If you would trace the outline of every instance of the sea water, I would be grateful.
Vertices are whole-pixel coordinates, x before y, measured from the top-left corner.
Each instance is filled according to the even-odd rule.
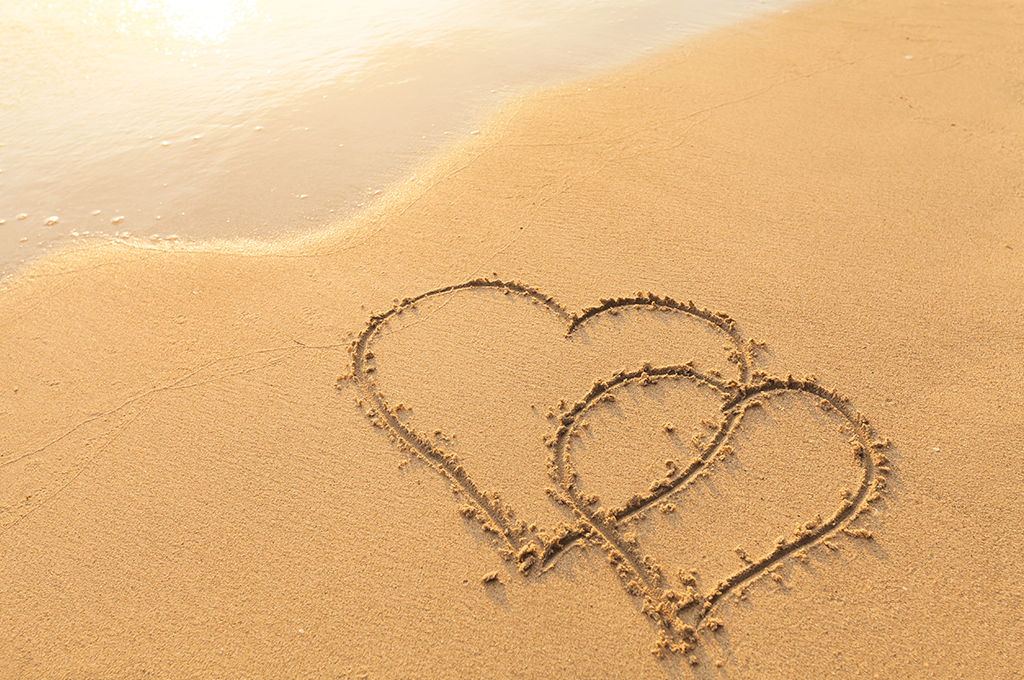
[[[100,238],[193,240],[237,236],[267,238],[319,228],[360,208],[387,186],[475,127],[491,109],[529,89],[609,69],[698,33],[784,6],[792,0],[373,0],[68,0],[49,2],[2,0],[0,14],[0,278],[16,270],[21,263],[69,243]]]

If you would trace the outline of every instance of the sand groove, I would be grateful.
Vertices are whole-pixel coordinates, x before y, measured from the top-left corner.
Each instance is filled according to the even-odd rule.
[[[569,545],[593,543],[602,546],[628,592],[642,601],[643,610],[661,630],[654,653],[686,653],[699,644],[700,635],[711,635],[723,624],[712,616],[729,594],[763,575],[788,556],[843,532],[855,537],[870,538],[870,532],[849,527],[885,489],[887,440],[877,439],[867,419],[852,407],[845,397],[810,378],[778,377],[750,369],[759,343],[746,340],[730,316],[650,293],[606,300],[573,314],[553,298],[520,282],[481,278],[406,298],[387,311],[374,314],[350,346],[352,378],[371,422],[384,429],[399,448],[424,460],[450,481],[454,493],[461,498],[460,512],[479,521],[483,528],[499,537],[502,555],[526,575],[548,567]],[[726,352],[738,375],[730,380],[713,370],[701,371],[693,363],[659,366],[648,364],[595,380],[587,393],[557,414],[555,432],[547,438],[549,475],[557,486],[547,491],[552,502],[563,507],[571,521],[543,531],[521,519],[499,493],[480,488],[462,460],[402,421],[374,380],[372,344],[388,321],[425,299],[476,289],[498,289],[539,303],[565,321],[567,340],[598,316],[626,306],[685,314],[719,330],[732,341]],[[683,588],[670,588],[664,573],[667,568],[645,555],[635,540],[628,539],[624,527],[661,503],[684,492],[698,477],[710,475],[714,461],[726,455],[730,438],[748,409],[761,406],[761,400],[786,391],[816,398],[821,409],[839,415],[854,457],[863,470],[860,483],[825,516],[797,527],[791,536],[777,538],[773,549],[719,582],[706,595],[696,591],[696,583],[683,580]],[[616,392],[629,385],[651,385],[661,380],[688,381],[719,393],[722,401],[719,424],[688,465],[673,468],[645,490],[631,496],[621,507],[603,507],[596,497],[582,494],[577,482],[580,474],[572,460],[570,439],[578,434],[585,414],[602,404],[616,401]]]

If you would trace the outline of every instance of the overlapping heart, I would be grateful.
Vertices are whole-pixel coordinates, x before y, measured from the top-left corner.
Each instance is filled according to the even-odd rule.
[[[648,293],[608,300],[573,314],[549,296],[518,281],[477,279],[404,299],[386,312],[374,314],[351,346],[351,374],[372,422],[386,431],[401,449],[422,459],[450,481],[453,490],[461,497],[460,511],[499,538],[501,555],[515,563],[524,576],[548,565],[570,545],[589,542],[602,546],[628,592],[642,600],[643,610],[662,630],[654,652],[687,652],[697,643],[700,630],[715,630],[722,623],[712,615],[726,596],[741,586],[767,572],[787,557],[840,532],[867,538],[870,532],[849,526],[884,491],[888,462],[882,451],[889,443],[876,438],[867,419],[849,405],[847,398],[818,384],[814,379],[778,378],[750,368],[759,344],[744,340],[734,321],[724,314]],[[571,520],[543,530],[519,517],[499,493],[480,488],[466,462],[399,416],[405,405],[393,406],[376,382],[373,344],[388,323],[427,301],[460,293],[487,290],[518,296],[539,305],[565,322],[565,337],[572,337],[604,314],[617,314],[627,308],[650,309],[685,315],[729,339],[728,361],[736,367],[737,379],[727,379],[714,369],[702,370],[692,363],[654,366],[649,363],[596,379],[588,392],[551,415],[558,420],[546,440],[548,453],[547,470],[558,487],[547,490],[552,503],[562,507]],[[851,489],[830,513],[797,527],[791,536],[779,537],[769,552],[756,559],[746,558],[746,566],[719,582],[709,593],[701,594],[691,585],[675,589],[667,587],[662,568],[624,534],[623,525],[650,508],[680,494],[699,476],[708,475],[713,462],[729,453],[729,442],[748,410],[762,406],[762,401],[787,392],[815,399],[819,407],[845,423],[842,430],[863,472],[857,489]],[[627,499],[620,507],[597,506],[595,497],[581,491],[580,471],[572,453],[573,440],[586,425],[584,417],[616,398],[616,392],[632,386],[650,385],[659,381],[684,381],[719,394],[722,402],[708,438],[699,442],[698,453],[688,464],[671,466],[664,477]]]

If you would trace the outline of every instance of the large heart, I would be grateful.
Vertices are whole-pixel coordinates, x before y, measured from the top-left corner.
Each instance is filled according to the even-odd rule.
[[[866,538],[869,532],[849,526],[885,488],[885,441],[875,439],[868,421],[841,396],[811,379],[777,378],[753,369],[761,345],[745,339],[728,315],[648,293],[606,300],[574,314],[550,297],[517,281],[477,279],[404,299],[386,312],[375,314],[351,345],[353,377],[372,423],[386,430],[400,448],[422,459],[450,481],[461,511],[498,537],[500,551],[525,575],[550,564],[571,545],[601,545],[628,592],[642,600],[644,611],[662,628],[655,652],[689,651],[703,632],[722,625],[714,614],[724,598],[792,555],[841,531]],[[718,560],[719,574],[699,579],[671,527],[651,527],[658,514],[667,516],[698,494],[694,485],[719,470],[714,479],[744,478],[746,486],[761,479],[746,468],[759,457],[773,471],[773,440],[762,431],[785,431],[795,423],[836,436],[857,474],[833,481],[845,487],[833,502],[811,494],[793,531],[737,545],[733,560]],[[441,391],[463,392],[458,411],[442,409]],[[481,336],[481,316],[502,320],[486,326],[508,337]],[[816,433],[803,439],[812,448],[837,448]],[[765,526],[775,528],[795,514],[778,510]],[[661,434],[637,436],[630,428],[654,426]],[[739,512],[757,491],[741,490]],[[676,520],[690,536],[689,547],[694,548],[689,520]],[[671,562],[679,582],[673,587],[665,561]],[[764,514],[764,496],[753,504]],[[471,385],[482,375],[486,385]],[[780,445],[779,451],[804,450]]]

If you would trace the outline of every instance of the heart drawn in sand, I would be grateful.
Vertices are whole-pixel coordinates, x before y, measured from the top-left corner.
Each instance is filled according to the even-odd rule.
[[[572,545],[595,545],[603,549],[628,593],[642,601],[642,609],[661,630],[654,653],[687,652],[697,646],[701,636],[723,625],[717,614],[727,595],[738,593],[748,583],[774,570],[788,555],[806,559],[805,550],[839,533],[870,539],[869,531],[850,525],[879,498],[886,485],[888,440],[876,438],[866,418],[851,407],[846,398],[809,378],[775,377],[751,367],[763,344],[745,340],[734,321],[724,314],[648,293],[603,301],[574,314],[550,297],[517,281],[477,279],[404,299],[386,312],[374,314],[351,346],[351,375],[370,420],[388,433],[399,448],[425,461],[448,480],[460,503],[458,509],[497,537],[500,552],[526,577],[547,568]],[[376,375],[388,359],[375,355],[375,345],[391,326],[421,306],[438,302],[430,313],[435,320],[452,296],[498,293],[531,304],[557,319],[563,336],[550,341],[570,341],[589,331],[598,320],[636,310],[679,315],[725,341],[726,361],[737,373],[732,379],[693,363],[655,365],[645,362],[601,375],[589,375],[590,389],[558,404],[548,414],[548,434],[536,446],[538,455],[526,459],[545,469],[554,486],[546,489],[547,501],[564,520],[543,529],[509,504],[503,489],[486,489],[481,485],[483,456],[453,452],[452,440],[418,429],[405,412],[417,410],[397,401],[400,395],[386,394]],[[844,450],[853,454],[857,477],[835,501],[752,557],[737,549],[743,565],[699,591],[696,576],[677,569],[679,583],[671,588],[666,566],[646,551],[634,525],[655,510],[668,514],[687,499],[697,479],[712,478],[739,445],[741,425],[753,412],[766,410],[767,401],[796,397],[810,404],[842,433]],[[690,460],[666,460],[666,470],[654,481],[635,480],[632,493],[603,504],[587,485],[601,481],[592,450],[600,448],[591,431],[630,422],[621,408],[614,418],[605,413],[623,396],[658,384],[675,392],[685,389],[715,398],[703,408],[700,427],[664,423],[665,437],[694,430]],[[606,476],[620,486],[630,481]],[[606,450],[598,462],[610,458]]]

